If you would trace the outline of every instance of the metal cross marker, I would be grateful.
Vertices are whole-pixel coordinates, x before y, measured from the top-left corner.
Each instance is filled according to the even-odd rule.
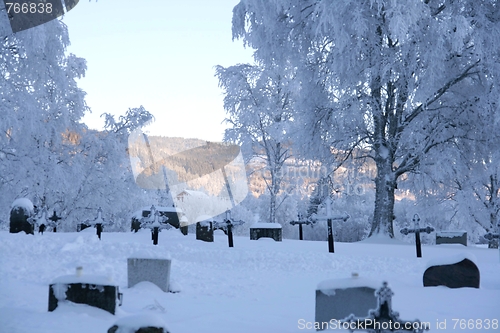
[[[50,220],[53,222],[53,232],[56,232],[57,226],[57,221],[63,218],[57,216],[56,212],[54,209],[53,214],[49,219]]]
[[[488,239],[491,243],[494,239],[497,239],[499,252],[500,255],[500,219],[497,225],[497,233],[492,233],[490,232],[485,235],[484,234],[484,238]]]
[[[401,234],[407,235],[410,233],[414,233],[415,235],[416,249],[417,256],[418,258],[422,257],[421,246],[420,236],[420,232],[425,232],[429,234],[430,233],[434,231],[434,228],[428,226],[424,228],[420,228],[419,224],[420,220],[419,214],[415,214],[413,218],[414,225],[413,229],[406,228],[406,227],[400,230]]]
[[[332,220],[338,220],[347,221],[350,217],[346,212],[342,215],[335,215],[331,213],[331,206],[332,202],[331,198],[327,198],[326,203],[326,207],[327,215],[325,216],[316,216],[312,219],[321,220],[327,220],[328,232],[328,239],[329,251],[330,253],[334,253],[334,242],[333,235]]]
[[[347,329],[351,332],[358,330],[362,330],[371,333],[393,332],[408,331],[415,333],[422,333],[424,330],[429,331],[429,326],[425,323],[420,322],[418,319],[414,321],[407,321],[399,319],[399,313],[392,310],[392,297],[394,294],[388,286],[388,282],[383,282],[383,285],[374,293],[377,298],[377,308],[373,310],[369,310],[368,317],[356,317],[352,314],[341,321],[342,327]]]
[[[153,245],[158,245],[158,236],[161,229],[170,229],[171,226],[167,223],[165,223],[169,217],[161,216],[159,211],[157,211],[155,206],[152,204],[148,217],[143,217],[145,218],[140,219],[141,227],[146,228],[151,228]]]
[[[303,224],[308,225],[312,224],[312,222],[308,220],[303,220],[303,218],[302,214],[299,214],[298,217],[298,221],[293,221],[289,222],[292,226],[296,224],[300,225],[299,226],[299,240],[303,240],[303,228],[302,226]]]
[[[231,217],[231,211],[227,209],[226,213],[226,217],[224,221],[222,222],[213,221],[214,230],[219,229],[224,230],[228,237],[228,246],[230,247],[234,247],[233,241],[233,237],[232,228],[234,226],[240,225],[244,223],[243,221],[233,221]]]

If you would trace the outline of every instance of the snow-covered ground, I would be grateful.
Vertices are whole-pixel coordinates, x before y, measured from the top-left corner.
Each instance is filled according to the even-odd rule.
[[[11,234],[0,231],[0,332],[11,333],[35,332],[58,333],[106,332],[117,320],[130,315],[151,313],[162,319],[172,333],[192,333],[215,332],[219,333],[292,332],[316,331],[302,328],[299,324],[313,322],[315,317],[315,291],[318,284],[325,280],[350,277],[352,272],[358,272],[360,276],[380,281],[387,280],[394,293],[393,306],[402,319],[431,322],[431,331],[453,332],[466,331],[473,332],[500,331],[499,326],[484,329],[485,320],[500,320],[500,270],[499,251],[481,247],[454,245],[422,246],[423,258],[417,259],[414,245],[382,239],[369,242],[349,243],[335,243],[335,254],[329,254],[327,242],[285,240],[278,242],[268,239],[250,241],[248,237],[234,237],[235,248],[228,248],[226,236],[217,232],[214,243],[196,242],[194,233],[184,237],[178,230],[161,231],[158,246],[152,246],[150,232],[128,233],[103,233],[100,242],[92,228],[79,233],[47,233],[40,235]],[[124,293],[124,300],[116,315],[88,306],[70,303],[59,306],[54,312],[48,312],[48,284],[61,275],[74,274],[76,266],[83,266],[83,274],[102,275],[112,278]],[[422,287],[422,277],[428,261],[460,255],[465,252],[475,259],[481,274],[481,289],[468,288]],[[144,282],[127,289],[127,258],[137,252],[161,256],[170,255],[172,259],[171,280],[180,293],[165,293],[151,283]],[[474,320],[475,329],[462,329],[458,320]],[[479,328],[478,323],[483,323],[483,329]]]

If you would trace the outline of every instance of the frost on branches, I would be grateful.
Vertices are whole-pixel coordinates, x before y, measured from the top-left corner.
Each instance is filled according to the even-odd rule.
[[[477,141],[477,135],[493,119],[481,116],[483,112],[495,113],[498,120],[498,57],[500,10],[496,0],[478,0],[439,1],[431,0],[388,1],[378,0],[350,1],[306,0],[243,0],[233,9],[233,38],[242,39],[246,45],[255,49],[255,61],[265,67],[290,68],[295,70],[295,81],[300,83],[290,92],[296,103],[293,120],[301,125],[302,131],[296,134],[295,150],[305,150],[313,158],[315,152],[323,154],[325,147],[334,154],[339,164],[356,150],[365,152],[364,157],[373,161],[377,169],[375,179],[375,202],[370,235],[381,233],[393,237],[395,190],[404,175],[421,171],[437,153],[444,157]]]

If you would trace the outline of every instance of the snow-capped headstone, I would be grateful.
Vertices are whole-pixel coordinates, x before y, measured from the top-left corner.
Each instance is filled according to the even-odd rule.
[[[452,257],[435,259],[429,262],[423,276],[423,283],[424,287],[437,286],[446,286],[450,288],[460,288],[464,287],[479,288],[480,284],[480,273],[478,267],[474,262],[475,258],[468,254],[460,254]]]
[[[377,300],[375,296],[375,292],[380,284],[379,282],[370,279],[359,277],[358,273],[353,273],[351,278],[325,280],[318,284],[316,291],[316,298],[315,321],[319,323],[329,322],[333,319],[340,320],[345,318],[352,314],[356,316],[366,316],[369,310],[375,308],[377,304]]]
[[[169,292],[169,287],[171,263],[170,257],[160,256],[148,253],[136,253],[127,259],[128,267],[128,288],[132,287],[138,283],[144,281],[148,281],[156,285],[165,292]]]
[[[282,226],[277,223],[265,223],[259,222],[261,223],[255,223],[250,226],[250,240],[257,240],[264,237],[271,238],[277,241],[282,242]]]
[[[59,302],[68,301],[75,303],[84,304],[102,309],[114,315],[117,306],[121,305],[121,299],[122,295],[119,291],[119,287],[113,284],[111,280],[103,276],[86,275],[82,274],[82,267],[77,267],[75,275],[67,275],[56,278],[49,286],[49,296],[48,311],[54,311],[57,307]]]
[[[436,245],[443,244],[461,244],[465,246],[467,246],[467,233],[468,232],[459,230],[460,231],[441,231],[436,233]]]
[[[34,214],[34,207],[32,203],[29,199],[25,198],[19,198],[14,201],[11,206],[10,217],[10,226],[9,233],[17,233],[23,231],[28,234],[34,234],[34,227],[32,223],[30,223],[28,219]]]
[[[146,313],[144,314],[140,314],[124,317],[115,322],[113,326],[107,330],[108,333],[169,333],[163,320],[159,317],[153,314]]]
[[[201,240],[207,242],[213,242],[214,240],[213,229],[213,222],[208,219],[212,218],[208,216],[206,217],[200,217],[196,220],[198,220],[196,224],[196,238],[197,240]]]

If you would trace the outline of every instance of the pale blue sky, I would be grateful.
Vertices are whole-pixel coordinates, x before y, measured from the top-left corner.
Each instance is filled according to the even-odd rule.
[[[90,1],[82,0],[76,7],[66,14],[63,20],[68,26],[71,43],[69,51],[86,59],[88,68],[86,77],[78,83],[87,93],[87,102],[93,113],[85,118],[85,122],[93,129],[103,125],[102,113],[124,114],[128,108],[142,105],[155,116],[156,122],[146,129],[152,134],[174,137],[197,138],[212,141],[221,141],[225,125],[221,124],[225,117],[222,92],[214,75],[214,65],[228,66],[252,61],[252,50],[244,48],[241,40],[232,41],[231,28],[232,10],[239,0],[218,0],[206,1],[184,0],[149,0],[145,1],[111,0]]]

